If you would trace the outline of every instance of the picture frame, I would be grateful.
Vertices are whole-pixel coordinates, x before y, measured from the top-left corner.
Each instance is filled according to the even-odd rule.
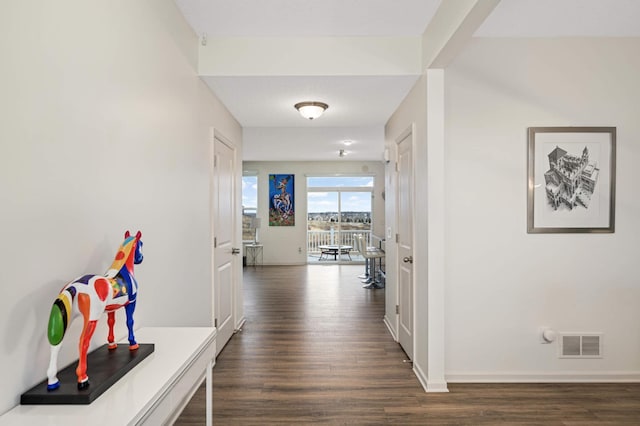
[[[294,174],[269,174],[269,226],[295,226],[295,192],[294,188],[295,178]]]
[[[527,233],[613,233],[615,228],[616,131],[616,127],[528,127],[528,156]]]

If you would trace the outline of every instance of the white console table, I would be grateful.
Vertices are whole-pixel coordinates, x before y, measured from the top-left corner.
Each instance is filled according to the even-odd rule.
[[[258,265],[262,265],[263,261],[263,244],[252,243],[245,245],[245,247],[247,258],[247,266],[251,265],[255,266]]]
[[[89,405],[19,405],[0,417],[0,425],[53,425],[76,426],[99,425],[153,425],[170,424],[175,421],[202,382],[206,379],[206,426],[212,425],[212,369],[215,362],[216,344],[216,329],[207,327],[163,328],[142,328],[136,331],[136,340],[140,343],[155,343],[154,353],[150,355]]]

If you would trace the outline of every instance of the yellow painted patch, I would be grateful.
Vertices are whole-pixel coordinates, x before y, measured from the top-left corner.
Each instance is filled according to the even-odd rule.
[[[71,323],[72,306],[72,301],[70,295],[67,291],[65,291],[60,294],[59,298],[63,303],[66,309],[66,317],[67,315],[66,323],[69,324]]]
[[[134,246],[135,238],[131,238],[120,247],[113,263],[109,269],[119,271],[125,264]],[[122,251],[125,255],[121,257],[117,255]]]

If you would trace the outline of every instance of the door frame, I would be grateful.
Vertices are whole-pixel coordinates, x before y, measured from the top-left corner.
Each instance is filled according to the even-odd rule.
[[[305,222],[305,226],[307,230],[307,238],[305,252],[306,252],[307,264],[316,264],[309,261],[308,224],[309,217],[308,206],[309,198],[308,194],[311,192],[334,192],[338,194],[338,209],[341,213],[342,193],[357,192],[363,193],[367,192],[371,193],[370,210],[371,221],[369,234],[373,236],[374,218],[375,214],[374,210],[375,184],[377,178],[376,174],[348,173],[331,174],[313,173],[305,174],[305,181],[307,200],[307,216]],[[306,179],[316,177],[371,177],[374,181],[374,186],[370,187],[358,186],[328,186],[308,187]],[[338,256],[338,260],[329,264],[350,264],[365,263],[362,261],[353,261],[343,260]],[[342,222],[340,216],[339,221],[339,233],[342,232]],[[355,244],[353,248],[355,249]]]
[[[416,184],[415,186],[416,154],[416,125],[413,123],[398,135],[394,141],[394,157],[396,161],[395,178],[395,212],[394,225],[396,230],[399,230],[400,217],[399,210],[399,184],[397,164],[399,156],[399,144],[408,137],[410,137],[412,156],[411,172],[412,188],[411,206],[409,212],[412,223],[411,231],[412,235],[412,245],[414,253],[417,239],[416,231],[415,210]],[[415,349],[416,345],[416,335],[415,331],[416,327],[416,272],[414,267],[412,275],[411,291],[412,325],[412,344],[411,353],[406,355],[412,360],[414,360]],[[396,304],[400,306],[400,268],[396,265],[395,272],[395,296]],[[397,310],[395,317],[395,327],[398,344],[400,339],[400,315]],[[399,240],[396,236],[395,243],[396,262],[399,266],[400,259],[399,248]]]
[[[233,163],[232,214],[232,246],[237,247],[242,230],[238,228],[239,224],[238,215],[239,210],[238,203],[241,198],[238,194],[239,187],[238,181],[241,177],[241,167],[239,167],[239,151],[236,145],[216,128],[210,127],[209,143],[210,183],[209,189],[210,207],[210,222],[211,272],[211,287],[212,291],[211,298],[212,307],[211,314],[211,325],[213,326],[217,315],[216,308],[216,294],[217,285],[215,281],[216,271],[216,263],[214,243],[216,231],[214,199],[215,181],[215,175],[214,164],[216,139],[230,148],[233,154]],[[231,315],[235,333],[244,324],[242,288],[242,264],[237,256],[232,256],[232,272],[231,295],[232,300]],[[217,347],[217,355],[224,346],[225,342]]]

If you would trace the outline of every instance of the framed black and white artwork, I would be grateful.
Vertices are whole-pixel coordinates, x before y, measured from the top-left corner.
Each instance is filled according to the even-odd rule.
[[[529,127],[528,132],[528,190],[527,229],[528,233],[613,233],[615,218],[615,174],[616,152],[616,127]]]

